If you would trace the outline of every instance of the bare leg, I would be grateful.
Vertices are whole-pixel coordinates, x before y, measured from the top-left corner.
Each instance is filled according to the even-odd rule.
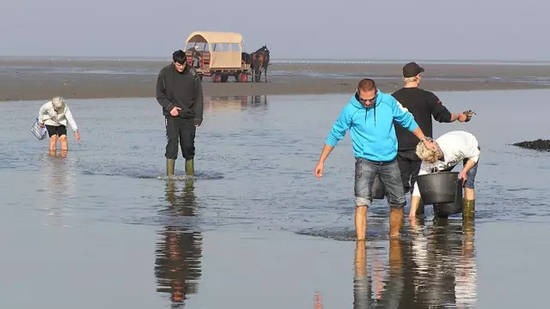
[[[357,206],[356,209],[355,218],[355,222],[356,234],[357,240],[365,240],[366,236],[367,220],[367,206]]]
[[[399,237],[399,232],[402,225],[403,219],[403,208],[392,208],[390,214],[390,238],[394,238]]]
[[[60,143],[61,147],[61,151],[67,151],[68,149],[67,140],[67,136],[65,135],[61,135],[59,138]]]
[[[475,193],[474,189],[465,187],[464,190],[464,199],[469,200],[475,200]]]
[[[58,136],[56,135],[52,135],[50,138],[49,151],[54,153],[56,152],[56,148],[58,139]]]
[[[422,216],[418,217],[417,217],[410,220],[410,227],[413,232],[417,232],[421,231],[422,227],[424,226],[424,222],[425,218]]]
[[[421,198],[417,196],[412,196],[411,199],[411,204],[410,208],[409,215],[410,220],[414,220],[416,217],[417,210],[420,204]]]

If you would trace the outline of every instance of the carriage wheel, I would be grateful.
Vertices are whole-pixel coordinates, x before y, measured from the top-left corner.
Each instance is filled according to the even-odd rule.
[[[239,78],[240,82],[247,82],[248,78],[248,74],[245,72],[241,73],[240,72]]]
[[[213,73],[212,80],[214,82],[220,82],[221,80],[221,75],[216,73],[214,75]]]

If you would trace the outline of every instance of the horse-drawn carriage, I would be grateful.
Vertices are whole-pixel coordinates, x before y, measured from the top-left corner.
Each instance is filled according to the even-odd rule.
[[[232,76],[239,82],[246,82],[248,79],[248,75],[254,73],[253,60],[260,57],[253,58],[253,54],[248,54],[244,52],[242,35],[240,33],[228,32],[201,32],[197,31],[189,35],[185,44],[185,50],[188,64],[192,66],[197,70],[201,77],[211,75],[213,82],[227,82],[229,77]],[[269,60],[267,57],[267,61],[260,62],[256,64],[259,68],[255,74],[258,80],[261,69],[266,70]],[[269,52],[264,45],[260,50]]]
[[[185,48],[188,63],[196,68],[201,77],[206,76],[211,76],[214,82],[226,82],[230,76],[234,76],[238,82],[245,82],[248,80],[248,76],[250,69],[250,63],[247,64],[242,58],[243,48],[243,42],[242,35],[238,33],[226,32],[194,32],[187,37]]]

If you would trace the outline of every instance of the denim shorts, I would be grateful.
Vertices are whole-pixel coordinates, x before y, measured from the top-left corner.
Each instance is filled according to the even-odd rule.
[[[406,204],[405,194],[401,178],[399,166],[397,160],[386,162],[376,162],[361,158],[356,158],[355,169],[355,183],[354,187],[355,197],[355,206],[369,206],[372,202],[372,187],[377,174],[385,187],[387,200],[391,208],[403,208]]]
[[[464,185],[464,187],[471,189],[474,189],[475,185],[475,178],[477,174],[478,165],[479,161],[467,172],[467,179]],[[453,166],[443,171],[451,171],[459,164],[457,164]],[[463,166],[465,166],[468,160],[469,159],[464,159],[463,162]]]

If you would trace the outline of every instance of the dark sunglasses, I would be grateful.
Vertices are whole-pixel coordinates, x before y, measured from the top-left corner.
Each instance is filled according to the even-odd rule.
[[[359,100],[364,103],[369,102],[374,102],[376,100],[377,94],[376,92],[374,96],[374,97],[370,99],[367,99],[359,97]]]

